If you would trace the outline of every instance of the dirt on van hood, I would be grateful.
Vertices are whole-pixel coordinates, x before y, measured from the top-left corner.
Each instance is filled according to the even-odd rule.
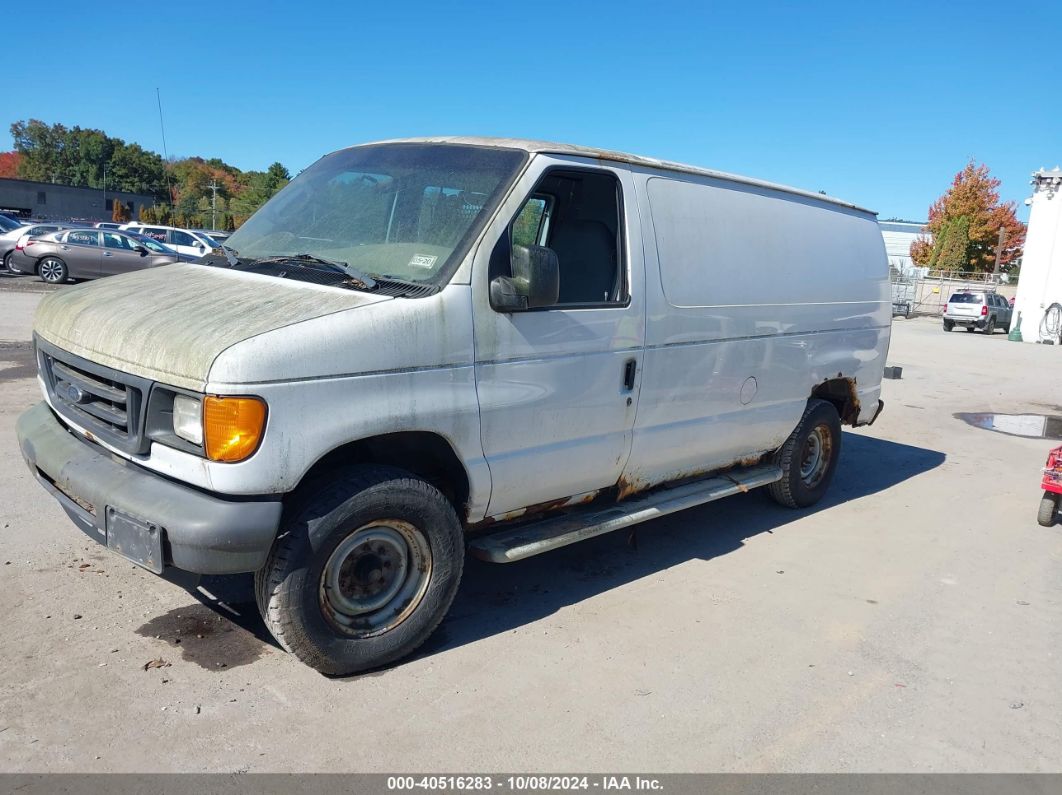
[[[389,299],[358,291],[338,289],[194,264],[173,264],[65,288],[42,299],[34,323],[35,334],[62,349],[102,365],[175,386],[201,391],[205,388],[212,363],[222,351],[243,340],[296,323]]]

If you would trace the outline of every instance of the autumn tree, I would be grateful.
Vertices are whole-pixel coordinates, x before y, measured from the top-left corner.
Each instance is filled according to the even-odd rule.
[[[915,264],[945,270],[981,272],[993,270],[1000,229],[1004,229],[1004,242],[1000,259],[1001,267],[1005,267],[1021,256],[1027,227],[1016,217],[1015,202],[1000,202],[998,188],[1001,181],[991,176],[987,165],[975,165],[972,160],[955,176],[949,189],[931,205],[924,236],[915,241],[909,250]]]
[[[125,204],[119,199],[116,196],[113,200],[112,211],[112,221],[118,223],[127,223],[130,219],[131,215]]]
[[[17,151],[9,151],[7,152],[0,152],[0,178],[17,178],[19,163],[21,157]]]

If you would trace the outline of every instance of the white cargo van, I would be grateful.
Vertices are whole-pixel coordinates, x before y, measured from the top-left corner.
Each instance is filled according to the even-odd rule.
[[[398,660],[421,644],[444,617],[459,584],[465,551],[501,564],[762,485],[783,505],[799,508],[820,500],[834,473],[845,425],[866,425],[876,418],[891,321],[887,261],[874,213],[813,193],[622,153],[518,140],[438,138],[361,145],[328,155],[299,175],[202,264],[143,271],[51,294],[41,304],[34,330],[44,401],[19,418],[19,444],[32,471],[86,534],[144,568],[205,573],[256,572],[258,606],[280,645],[323,672],[348,673]]]

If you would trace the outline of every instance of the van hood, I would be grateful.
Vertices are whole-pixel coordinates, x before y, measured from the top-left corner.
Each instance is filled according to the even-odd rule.
[[[35,317],[34,334],[64,350],[111,368],[171,385],[199,391],[204,390],[212,363],[224,350],[237,343],[274,330],[330,314],[393,299],[290,280],[193,264],[174,264],[99,280],[50,294],[41,301]]]

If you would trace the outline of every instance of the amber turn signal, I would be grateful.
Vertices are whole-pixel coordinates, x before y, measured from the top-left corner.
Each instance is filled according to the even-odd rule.
[[[209,459],[222,462],[235,462],[244,460],[254,453],[258,446],[264,430],[266,415],[266,404],[261,399],[253,397],[227,397],[207,396],[204,401],[203,419],[204,435],[204,450]]]

